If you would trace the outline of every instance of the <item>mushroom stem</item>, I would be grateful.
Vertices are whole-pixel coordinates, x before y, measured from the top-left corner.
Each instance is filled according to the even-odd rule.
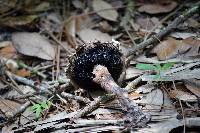
[[[107,68],[101,65],[96,65],[93,70],[93,74],[95,75],[95,78],[92,80],[98,84],[100,84],[103,89],[104,89],[109,93],[115,94],[118,98],[122,107],[126,112],[127,113],[125,116],[125,121],[132,125],[130,126],[144,127],[146,124],[150,119],[150,115],[144,112],[140,109],[138,105],[131,101],[128,97],[128,92],[127,92],[116,84],[112,77]]]

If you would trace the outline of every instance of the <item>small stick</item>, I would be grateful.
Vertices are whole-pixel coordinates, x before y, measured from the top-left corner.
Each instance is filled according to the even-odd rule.
[[[100,65],[96,65],[93,70],[93,74],[95,75],[95,78],[93,78],[93,81],[101,85],[102,88],[106,90],[106,91],[110,93],[111,92],[117,96],[118,97],[122,107],[127,113],[124,119],[125,119],[125,121],[129,123],[132,127],[142,127],[146,126],[146,124],[150,119],[150,115],[146,113],[145,113],[139,108],[137,104],[133,103],[128,97],[128,92],[123,89],[116,84],[111,75],[106,67]]]

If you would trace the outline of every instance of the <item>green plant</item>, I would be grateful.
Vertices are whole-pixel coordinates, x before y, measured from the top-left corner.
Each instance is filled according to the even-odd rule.
[[[33,107],[32,105],[31,109],[35,114],[37,119],[41,117],[43,111],[49,109],[52,103],[51,102],[47,100],[48,101],[44,101],[37,104],[33,104]]]
[[[154,70],[156,73],[156,75],[154,75],[155,80],[156,79],[160,79],[161,81],[162,77],[161,74],[165,71],[170,69],[175,63],[173,63],[169,62],[171,63],[167,63],[160,65],[162,64],[150,64],[138,63],[136,66],[137,69],[144,70]]]

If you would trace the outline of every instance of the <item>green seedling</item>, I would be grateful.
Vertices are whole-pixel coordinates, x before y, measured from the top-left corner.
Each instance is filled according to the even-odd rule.
[[[144,70],[152,70],[156,72],[156,75],[154,75],[154,79],[161,80],[162,78],[161,74],[165,71],[169,70],[175,63],[173,63],[169,62],[171,63],[167,63],[160,65],[162,64],[148,64],[138,63],[136,66],[137,69]]]
[[[31,108],[31,109],[35,114],[37,119],[41,117],[43,111],[49,109],[52,103],[49,101],[44,101],[37,104],[34,104]]]

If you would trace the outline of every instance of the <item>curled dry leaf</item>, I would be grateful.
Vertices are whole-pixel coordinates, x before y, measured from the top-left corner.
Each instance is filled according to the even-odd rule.
[[[118,16],[118,12],[108,3],[102,0],[93,0],[93,1],[92,5],[95,12],[100,16],[105,19],[112,21],[116,21]]]
[[[140,12],[143,12],[151,14],[167,13],[171,11],[176,8],[177,4],[175,1],[162,1],[159,3],[145,4],[138,8],[139,13]]]
[[[50,42],[39,34],[37,33],[33,33],[24,32],[20,33],[13,33],[12,35],[12,39],[14,47],[18,50],[17,51],[25,55],[32,56],[47,60],[53,60],[55,56],[55,52],[54,47]]]

